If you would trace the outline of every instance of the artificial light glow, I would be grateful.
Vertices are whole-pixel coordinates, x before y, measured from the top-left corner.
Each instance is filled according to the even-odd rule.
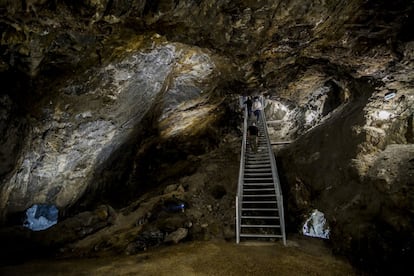
[[[206,105],[204,106],[190,109],[183,111],[176,110],[174,115],[166,119],[162,123],[162,125],[169,125],[161,132],[161,136],[165,138],[181,134],[185,132],[193,133],[201,129],[207,125],[213,119],[212,114],[218,106],[212,105]]]
[[[387,120],[392,118],[393,116],[393,114],[387,111],[381,110],[383,111],[379,111],[377,116],[378,116],[379,119],[383,120]]]
[[[310,216],[306,221],[303,226],[303,234],[307,236],[316,237],[327,239],[329,239],[329,235],[330,231],[323,213],[315,209]]]
[[[36,204],[26,210],[26,218],[24,224],[24,226],[34,231],[38,231],[47,229],[56,224],[58,220],[58,209],[54,205]]]

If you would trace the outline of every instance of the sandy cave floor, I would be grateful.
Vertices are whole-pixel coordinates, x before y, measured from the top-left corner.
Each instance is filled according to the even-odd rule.
[[[104,275],[226,275],[334,275],[363,275],[355,270],[347,261],[336,256],[332,255],[324,240],[299,236],[289,238],[285,247],[280,241],[273,243],[245,242],[238,245],[234,242],[216,241],[200,242],[187,242],[171,246],[158,247],[132,256],[118,256],[99,258],[70,259],[60,260],[35,260],[15,266],[0,267],[0,275],[8,276],[15,275]]]

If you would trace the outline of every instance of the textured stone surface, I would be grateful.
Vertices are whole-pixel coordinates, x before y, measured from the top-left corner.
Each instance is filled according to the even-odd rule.
[[[118,62],[110,63],[104,67],[88,70],[84,75],[67,81],[55,95],[38,107],[38,115],[30,118],[31,129],[26,135],[24,151],[19,159],[19,163],[9,178],[2,186],[2,210],[7,213],[21,211],[35,203],[45,202],[57,205],[60,209],[72,205],[87,191],[98,190],[104,181],[96,180],[96,173],[103,170],[111,170],[110,160],[121,154],[123,155],[119,162],[123,162],[129,156],[133,156],[134,151],[118,153],[124,145],[134,138],[143,118],[151,108],[161,109],[160,123],[168,119],[168,129],[164,130],[165,136],[178,135],[183,132],[188,132],[195,119],[203,120],[217,105],[206,106],[204,110],[194,110],[186,122],[179,118],[170,118],[183,102],[187,105],[184,109],[196,105],[208,92],[209,81],[205,81],[211,74],[214,63],[207,54],[200,51],[170,44],[163,44],[144,52],[138,48]],[[3,117],[9,116],[7,108]],[[17,131],[17,128],[10,128],[10,131]],[[14,147],[3,147],[8,150]],[[124,163],[125,168],[131,165]]]

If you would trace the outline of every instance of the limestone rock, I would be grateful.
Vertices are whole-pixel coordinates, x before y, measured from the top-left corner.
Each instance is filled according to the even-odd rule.
[[[166,236],[164,242],[172,242],[176,244],[177,243],[186,237],[188,233],[188,229],[186,228],[180,228],[175,231],[167,235]]]

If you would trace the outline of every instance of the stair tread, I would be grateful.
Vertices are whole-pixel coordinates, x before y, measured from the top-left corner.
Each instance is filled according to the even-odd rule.
[[[260,175],[258,176],[268,175],[272,176],[272,175],[271,171],[270,173],[246,173],[244,174],[245,178],[247,176],[256,176]]]
[[[260,177],[260,175],[256,176],[258,177],[245,177],[244,180],[249,182],[257,180],[267,180],[271,181],[274,179],[271,177]]]
[[[259,178],[261,176],[257,176],[255,177],[246,177],[244,178],[244,182],[248,183],[252,183],[251,182],[259,179],[260,180],[267,180],[268,182],[272,182],[274,181],[270,181],[274,179],[269,177],[263,178],[265,177]]]
[[[243,216],[242,214],[241,218],[244,219],[278,219],[281,217],[277,216]]]
[[[244,183],[243,186],[270,186],[274,187],[274,186],[273,182],[269,183]]]
[[[272,188],[262,188],[260,189],[243,189],[244,192],[256,192],[273,191],[276,189]]]
[[[271,179],[257,179],[249,178],[251,179],[247,178],[247,179],[245,178],[243,183],[245,183],[245,185],[257,184],[268,185],[272,185],[273,183],[273,179],[269,180]],[[260,180],[262,181],[259,181]],[[265,180],[267,181],[264,181]]]
[[[252,203],[277,203],[277,201],[244,201],[241,203],[247,203],[245,204]]]
[[[248,234],[242,233],[241,232],[240,237],[256,237],[273,238],[282,238],[282,235],[268,234]]]
[[[249,228],[280,228],[280,225],[249,225],[243,224],[239,226],[242,226],[240,227]]]
[[[242,208],[241,211],[278,211],[278,209],[276,208]]]
[[[276,194],[272,194],[268,195],[264,194],[243,194],[243,198],[249,197],[247,198],[258,197],[276,197]]]
[[[266,161],[270,162],[270,158],[268,154],[264,155],[260,155],[257,154],[250,156],[247,156],[247,161],[258,161],[256,160]]]

